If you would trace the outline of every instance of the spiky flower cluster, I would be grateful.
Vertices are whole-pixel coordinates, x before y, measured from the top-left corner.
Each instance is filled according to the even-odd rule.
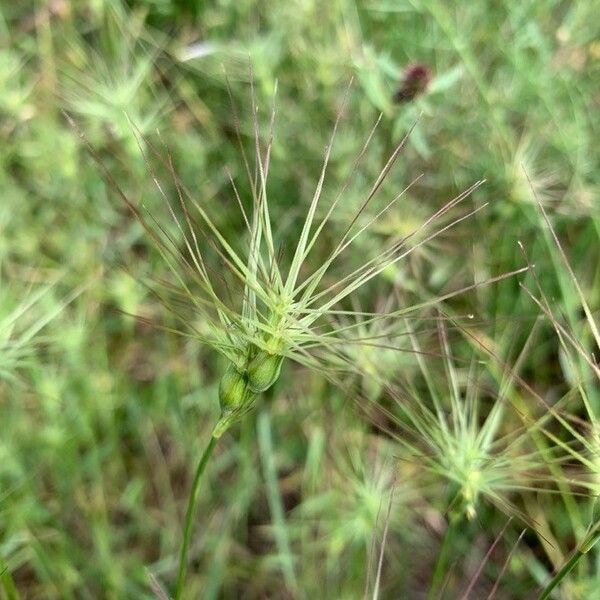
[[[34,310],[51,291],[54,284],[50,283],[24,292],[19,290],[20,299],[15,301],[12,291],[0,274],[0,381],[14,381],[19,368],[23,366],[33,354],[41,332],[64,308],[79,292],[75,292],[63,301],[55,303],[51,310]]]
[[[499,383],[497,393],[491,384],[484,385],[478,358],[474,358],[467,372],[460,370],[452,359],[444,326],[439,325],[446,382],[441,388],[438,382],[444,378],[435,377],[416,339],[412,338],[417,358],[428,392],[417,391],[412,384],[406,385],[405,395],[397,395],[399,409],[402,415],[401,421],[409,435],[398,435],[397,440],[420,467],[424,478],[444,482],[448,490],[448,514],[455,519],[475,519],[482,502],[490,503],[511,516],[517,516],[527,524],[532,520],[513,503],[513,495],[526,490],[551,491],[566,479],[558,477],[562,463],[570,457],[556,442],[556,438],[546,428],[551,417],[551,412],[537,419],[530,418],[523,412],[515,410],[508,399],[514,396],[518,380],[514,374],[507,373]],[[417,431],[416,441],[412,442],[410,438]],[[485,410],[483,397],[488,399]]]
[[[366,342],[361,336],[373,323],[385,318],[389,321],[440,300],[436,298],[416,305],[375,314],[343,309],[339,306],[365,284],[421,246],[483,207],[444,222],[436,229],[431,227],[469,195],[481,182],[462,193],[435,212],[410,234],[388,241],[376,255],[341,278],[331,277],[331,268],[362,234],[396,204],[408,188],[394,192],[372,216],[366,217],[366,209],[379,190],[405,144],[408,134],[393,151],[332,251],[312,270],[307,267],[307,259],[359,169],[379,122],[375,123],[354,162],[351,171],[322,217],[317,216],[333,142],[344,107],[340,109],[326,150],[320,175],[287,269],[278,254],[267,195],[267,181],[272,148],[275,110],[271,111],[268,139],[265,146],[259,133],[258,111],[252,87],[256,164],[251,168],[236,127],[244,164],[252,192],[252,213],[248,215],[233,177],[228,173],[234,195],[244,221],[249,241],[245,250],[236,250],[237,243],[222,233],[204,205],[195,200],[177,175],[170,158],[166,158],[147,140],[138,139],[141,152],[148,148],[169,171],[178,192],[178,203],[172,204],[148,160],[146,162],[158,190],[165,201],[185,249],[157,222],[150,223],[119,187],[105,167],[100,163],[105,175],[151,236],[175,278],[176,284],[153,281],[152,289],[183,325],[182,333],[207,344],[229,360],[229,365],[220,382],[219,397],[222,414],[213,434],[217,438],[254,406],[257,396],[270,388],[278,378],[285,358],[321,371],[323,367],[357,369],[342,348]],[[225,270],[217,274],[205,255],[216,252]],[[446,298],[493,280],[447,294]],[[342,315],[346,323],[338,322]]]

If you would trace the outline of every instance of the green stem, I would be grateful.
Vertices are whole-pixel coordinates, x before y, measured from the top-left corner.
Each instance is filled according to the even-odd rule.
[[[267,496],[273,521],[275,538],[276,543],[280,557],[283,574],[288,588],[293,592],[297,592],[298,587],[294,569],[293,559],[289,541],[282,500],[278,484],[276,464],[275,464],[271,431],[271,423],[269,409],[264,407],[259,411],[257,424],[259,443],[267,491]]]
[[[450,516],[449,521],[440,550],[433,574],[430,588],[427,595],[427,600],[434,600],[438,595],[447,565],[450,551],[457,532],[458,526],[461,521],[460,517]]]
[[[196,507],[200,481],[204,472],[209,459],[217,442],[218,438],[211,435],[210,440],[205,449],[201,457],[197,467],[188,502],[185,519],[183,533],[183,538],[180,553],[178,573],[175,592],[174,600],[180,600],[182,596],[187,568],[188,553],[192,530],[193,519]]]
[[[564,565],[547,586],[538,600],[544,600],[548,599],[555,588],[561,583],[571,570],[575,567],[578,562],[585,554],[580,550],[577,550],[568,562]]]
[[[6,600],[18,600],[19,596],[18,592],[13,579],[8,569],[4,564],[4,563],[0,557],[0,579]]]
[[[580,546],[569,560],[559,571],[545,588],[539,600],[546,600],[552,592],[564,579],[573,569],[582,557],[592,549],[600,539],[600,522],[597,517],[596,511],[598,511],[598,500],[596,500],[593,517],[595,524],[591,525],[585,538]]]

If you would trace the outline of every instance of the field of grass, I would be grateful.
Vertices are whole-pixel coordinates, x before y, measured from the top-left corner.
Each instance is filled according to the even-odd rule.
[[[600,266],[600,1],[546,0],[457,3],[438,0],[233,1],[155,0],[0,0],[0,599],[264,599],[600,599]],[[432,75],[426,88],[404,102],[393,102],[408,66],[417,64]],[[210,440],[211,453],[186,520],[197,464]],[[185,530],[190,534],[185,560],[180,559]]]

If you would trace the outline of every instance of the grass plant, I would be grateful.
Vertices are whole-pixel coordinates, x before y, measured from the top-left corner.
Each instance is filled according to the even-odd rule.
[[[154,182],[183,241],[185,251],[154,217],[147,218],[118,185],[99,160],[100,165],[119,194],[157,244],[175,279],[175,283],[159,282],[154,291],[184,327],[182,332],[222,354],[230,362],[219,382],[219,399],[221,414],[198,464],[186,511],[175,598],[182,597],[192,524],[201,479],[218,438],[254,408],[258,396],[268,391],[279,378],[283,362],[287,359],[319,371],[333,368],[361,372],[339,348],[345,345],[378,347],[378,336],[360,334],[385,318],[389,324],[401,316],[437,303],[437,298],[413,306],[374,314],[344,308],[344,304],[355,292],[414,251],[480,210],[469,211],[436,228],[437,222],[469,196],[481,183],[476,184],[447,203],[408,235],[389,241],[383,251],[337,279],[331,277],[332,266],[374,222],[383,217],[403,196],[410,186],[384,200],[383,205],[364,225],[358,220],[379,191],[406,142],[408,135],[395,148],[333,250],[312,271],[307,273],[309,257],[360,166],[379,121],[369,133],[347,177],[320,221],[315,220],[336,133],[347,99],[339,110],[326,150],[322,168],[293,253],[285,271],[286,258],[276,251],[277,244],[281,244],[270,213],[267,189],[275,122],[275,97],[269,121],[269,131],[264,149],[259,130],[258,108],[251,79],[252,105],[254,119],[255,165],[250,165],[237,130],[240,149],[252,192],[252,211],[249,218],[233,178],[231,188],[245,224],[248,243],[245,255],[222,233],[206,208],[183,186],[170,158],[163,158],[151,143],[144,142],[170,172],[178,197],[178,205],[169,199],[147,155],[145,159]],[[212,249],[226,271],[219,276],[206,255]],[[202,329],[196,328],[189,315],[200,316]],[[356,320],[350,324],[336,324],[339,316]],[[297,587],[290,568],[284,571],[292,586]],[[281,510],[276,502],[273,506],[281,521]],[[210,245],[202,247],[199,240],[210,240]],[[139,150],[144,153],[144,143],[139,138]],[[99,159],[97,152],[90,146],[93,158]],[[449,298],[461,292],[452,292],[443,298]]]
[[[600,68],[598,0],[448,4],[439,1],[239,2],[204,3],[169,0],[58,0],[35,2],[0,2],[0,598],[231,598],[456,598],[588,600],[600,589],[597,534],[598,458],[598,351],[600,165],[597,84]],[[405,90],[416,64],[427,75],[415,90]]]

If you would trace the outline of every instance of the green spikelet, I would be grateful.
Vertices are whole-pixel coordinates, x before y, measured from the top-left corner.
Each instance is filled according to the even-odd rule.
[[[279,377],[283,360],[283,356],[276,355],[261,351],[250,361],[248,368],[248,386],[254,393],[262,393],[271,387]]]
[[[213,437],[220,438],[222,434],[246,413],[253,408],[256,398],[256,393],[249,387],[247,374],[241,372],[231,363],[222,377],[219,384],[219,400],[221,411],[221,415],[219,420],[213,431]]]

